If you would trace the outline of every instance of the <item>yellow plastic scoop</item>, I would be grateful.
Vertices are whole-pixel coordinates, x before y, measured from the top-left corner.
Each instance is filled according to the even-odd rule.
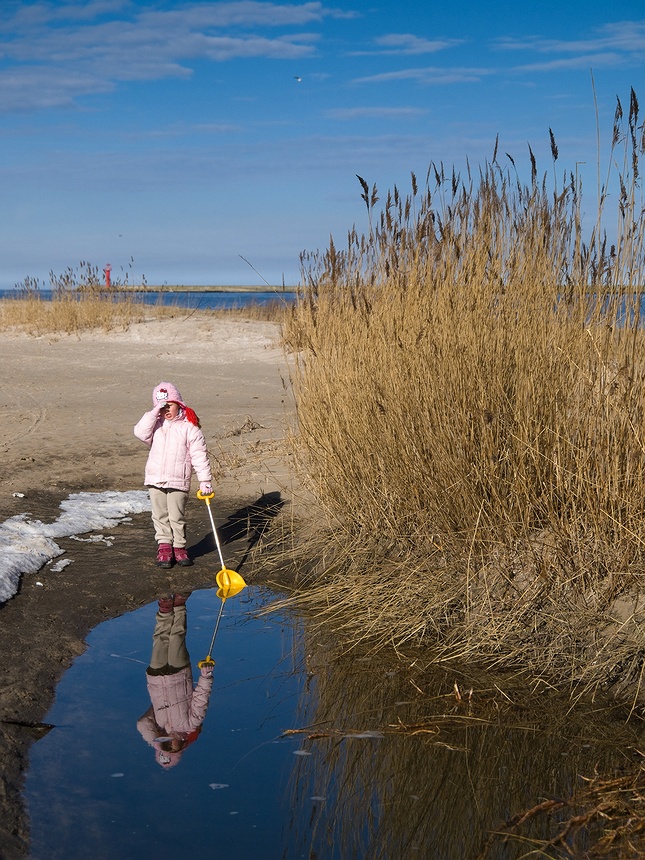
[[[216,574],[216,581],[221,591],[225,593],[225,597],[230,597],[234,596],[247,586],[241,575],[235,571],[224,568]]]

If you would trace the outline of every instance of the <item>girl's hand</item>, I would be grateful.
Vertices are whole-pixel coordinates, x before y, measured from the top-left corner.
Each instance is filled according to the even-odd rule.
[[[201,495],[209,495],[213,492],[211,483],[207,482],[200,482],[200,487],[199,487]]]

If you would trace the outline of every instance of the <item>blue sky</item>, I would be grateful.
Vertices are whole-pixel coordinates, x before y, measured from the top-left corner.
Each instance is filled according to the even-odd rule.
[[[395,184],[407,193],[412,170],[422,182],[432,161],[463,169],[491,158],[498,133],[500,152],[509,152],[520,168],[528,169],[530,143],[541,171],[550,170],[549,127],[558,141],[560,170],[579,171],[585,190],[595,188],[598,158],[592,72],[599,110],[602,162],[608,148],[617,95],[627,110],[632,85],[645,106],[645,4],[640,0],[594,3],[571,0],[514,3],[431,0],[308,2],[182,2],[178,0],[80,0],[76,2],[1,2],[0,9],[0,166],[2,203],[0,287],[10,287],[27,276],[45,278],[83,260],[150,283],[211,284],[262,283],[243,257],[271,284],[298,282],[300,252],[326,248],[331,234],[341,244],[350,226],[366,227],[357,173],[384,192]]]

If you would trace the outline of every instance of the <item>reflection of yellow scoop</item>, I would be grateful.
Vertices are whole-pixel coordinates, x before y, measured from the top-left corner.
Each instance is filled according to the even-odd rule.
[[[234,597],[238,594],[246,587],[246,583],[240,574],[234,571],[224,568],[217,573],[216,579],[218,586],[217,595],[222,601],[207,656],[204,660],[198,662],[199,669],[206,667],[211,669],[216,665],[211,655],[222,615],[225,601],[230,597]]]

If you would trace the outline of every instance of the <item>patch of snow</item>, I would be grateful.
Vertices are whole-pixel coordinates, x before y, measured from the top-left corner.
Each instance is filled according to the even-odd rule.
[[[108,537],[107,539],[104,535],[100,534],[101,535],[91,535],[87,538],[82,538],[77,535],[70,535],[70,538],[79,542],[96,543],[103,542],[108,546],[112,546],[114,542],[112,538]]]
[[[50,566],[49,571],[55,573],[62,571],[66,567],[72,563],[72,559],[62,559]]]
[[[96,493],[87,492],[72,494],[59,505],[63,513],[52,523],[45,524],[38,520],[31,520],[28,512],[16,515],[0,523],[0,603],[5,602],[15,595],[22,575],[36,572],[51,560],[63,554],[55,539],[94,531],[110,529],[127,520],[129,515],[150,511],[149,493],[141,490],[123,492],[111,491]]]

